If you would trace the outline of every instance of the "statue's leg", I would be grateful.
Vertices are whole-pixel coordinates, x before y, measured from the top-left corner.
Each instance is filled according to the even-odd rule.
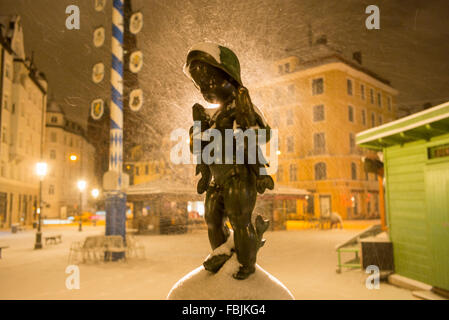
[[[213,250],[225,243],[229,235],[229,230],[225,223],[225,214],[224,207],[223,198],[219,191],[216,187],[209,187],[206,194],[205,207],[205,218],[208,228],[208,233],[210,244]]]
[[[255,206],[257,194],[256,185],[256,176],[246,167],[240,167],[239,174],[230,178],[226,183],[224,194],[224,203],[226,212],[230,220],[234,233],[234,242],[238,261],[242,266],[239,271],[234,277],[238,279],[245,279],[255,271],[256,255],[261,243],[251,222],[251,218],[252,212]]]

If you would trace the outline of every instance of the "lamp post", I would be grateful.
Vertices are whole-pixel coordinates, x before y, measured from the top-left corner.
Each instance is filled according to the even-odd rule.
[[[95,212],[96,212],[98,208],[97,207],[97,200],[99,196],[100,192],[99,189],[95,188],[93,190],[92,188],[91,194],[94,199]],[[93,226],[96,226],[96,221],[97,223],[96,218],[97,218],[95,215],[95,219],[92,220]]]
[[[79,211],[79,230],[81,233],[82,229],[82,196],[83,192],[86,188],[87,184],[85,180],[79,180],[77,184],[78,188],[80,192],[80,196]]]
[[[47,164],[44,162],[39,162],[36,166],[36,174],[38,175],[39,179],[39,205],[37,210],[38,216],[38,227],[36,235],[35,245],[34,249],[41,249],[42,247],[42,231],[41,233],[42,225],[42,186],[43,180],[47,172]]]

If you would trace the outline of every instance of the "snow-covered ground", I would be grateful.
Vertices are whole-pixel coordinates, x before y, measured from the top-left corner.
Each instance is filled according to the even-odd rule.
[[[49,227],[44,229],[44,235],[63,234],[63,244],[45,246],[43,250],[33,250],[35,235],[34,231],[30,230],[15,234],[0,231],[0,243],[9,245],[8,249],[3,250],[3,257],[0,261],[0,299],[165,299],[170,289],[179,279],[199,266],[210,252],[206,231],[202,231],[181,235],[137,236],[146,248],[146,260],[130,259],[126,263],[120,262],[93,264],[79,264],[80,272],[80,290],[68,290],[65,285],[68,275],[64,272],[69,264],[68,259],[70,244],[75,241],[84,239],[87,235],[104,234],[104,227],[84,227],[83,232],[78,232],[76,227]],[[258,264],[278,279],[289,289],[296,299],[414,299],[410,291],[381,282],[379,290],[370,290],[365,287],[366,274],[358,270],[344,270],[340,275],[335,272],[336,259],[335,245],[353,235],[358,231],[346,230],[307,230],[303,231],[288,231],[266,232],[267,244],[259,251]]]

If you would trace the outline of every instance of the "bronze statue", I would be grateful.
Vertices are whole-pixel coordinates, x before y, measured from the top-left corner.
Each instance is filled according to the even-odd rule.
[[[197,190],[199,194],[206,192],[205,209],[205,217],[208,228],[209,241],[213,250],[226,242],[230,232],[225,222],[228,217],[234,233],[235,252],[241,268],[232,276],[237,279],[245,279],[255,271],[256,256],[259,249],[264,244],[263,233],[267,230],[269,222],[258,215],[255,221],[255,228],[251,221],[252,213],[256,203],[257,193],[262,193],[267,189],[274,189],[274,182],[268,174],[261,174],[265,168],[265,161],[248,162],[251,141],[248,139],[244,144],[244,164],[237,162],[234,151],[232,161],[220,161],[209,164],[201,163],[196,166],[196,174],[201,173],[201,178],[198,183]],[[262,114],[251,101],[248,90],[243,86],[240,75],[240,66],[237,56],[228,48],[210,43],[201,43],[196,45],[189,51],[184,69],[187,76],[191,78],[207,102],[219,105],[212,113],[199,104],[193,105],[193,119],[201,123],[201,133],[214,128],[222,133],[222,142],[225,143],[225,129],[258,130],[263,129],[267,132],[266,141],[270,138],[270,128]],[[223,254],[212,256],[203,263],[205,269],[211,272],[217,272],[230,256]],[[193,126],[190,131],[191,152],[195,152],[193,146],[195,137]],[[201,141],[201,151],[205,144]],[[234,143],[233,150],[237,151]]]

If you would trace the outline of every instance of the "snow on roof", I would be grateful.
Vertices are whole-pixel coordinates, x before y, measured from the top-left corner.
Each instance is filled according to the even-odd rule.
[[[129,186],[126,192],[129,195],[138,195],[161,194],[196,194],[196,188],[192,185],[182,184],[165,178],[165,179],[154,180],[144,183]]]
[[[287,186],[279,185],[275,185],[275,186],[274,190],[266,190],[265,192],[266,194],[281,195],[291,195],[304,196],[309,194],[311,193],[306,190]]]

